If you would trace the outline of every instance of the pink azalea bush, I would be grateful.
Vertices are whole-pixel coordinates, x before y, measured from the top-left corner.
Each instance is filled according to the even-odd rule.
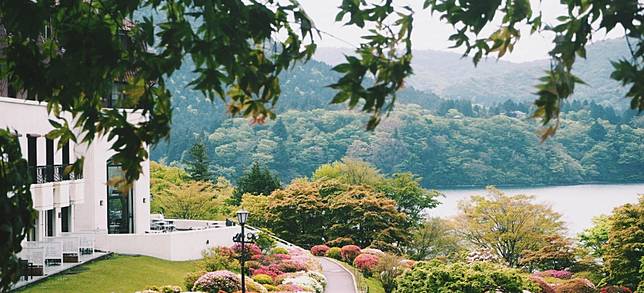
[[[350,263],[353,263],[354,259],[359,255],[361,251],[360,247],[359,247],[355,245],[346,245],[341,248],[341,253],[342,259]]]
[[[370,248],[364,248],[366,249],[362,249],[361,252],[363,254],[369,254],[374,255],[379,257],[384,255],[385,254],[382,250],[378,249]]]
[[[210,272],[206,273],[197,279],[192,289],[194,291],[215,292],[219,293],[221,291],[228,293],[231,293],[241,289],[241,280],[239,276],[229,271],[222,270],[220,271]]]
[[[249,254],[251,258],[251,259],[255,259],[261,256],[262,254],[260,247],[255,244],[245,244],[244,247],[245,252]],[[237,256],[240,255],[241,251],[241,243],[237,243],[232,246],[232,249]]]
[[[405,269],[409,269],[413,268],[416,264],[416,261],[407,259],[404,259],[399,262],[399,264],[400,266]]]
[[[632,293],[632,290],[626,287],[620,286],[607,286],[602,288],[601,287],[600,293]]]
[[[287,254],[273,254],[272,256],[280,260],[290,260],[291,258],[291,256]]]
[[[316,245],[311,248],[311,253],[316,256],[324,256],[326,253],[330,248],[329,246],[325,245]]]
[[[307,270],[307,268],[306,263],[299,260],[295,260],[291,259],[292,260],[286,260],[280,263],[279,265],[279,269],[284,272],[292,272],[303,271]]]
[[[543,278],[533,275],[532,274],[529,278],[531,282],[535,284],[541,289],[541,293],[556,293],[556,292],[552,286],[546,282]]]
[[[362,271],[365,275],[370,276],[372,273],[374,269],[378,264],[379,260],[379,257],[375,255],[371,254],[364,254],[364,253],[359,255],[354,259],[353,264],[355,267]]]
[[[281,271],[278,264],[273,264],[266,266],[262,266],[257,269],[251,269],[251,275],[255,275],[262,274],[268,275],[274,278],[284,273],[285,272]]]

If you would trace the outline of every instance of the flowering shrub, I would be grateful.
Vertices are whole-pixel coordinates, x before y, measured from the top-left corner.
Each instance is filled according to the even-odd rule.
[[[274,291],[278,291],[278,287],[274,285],[269,284],[265,284],[263,285],[265,289],[266,289],[270,292]]]
[[[626,287],[620,286],[609,286],[601,288],[600,293],[632,293],[632,290]]]
[[[184,286],[186,289],[187,290],[191,290],[194,286],[194,284],[199,278],[200,277],[206,273],[206,271],[199,271],[195,272],[192,272],[187,274],[184,278]]]
[[[283,274],[284,272],[280,270],[278,264],[271,264],[273,265],[265,266],[261,266],[261,267],[257,269],[251,270],[251,274],[254,275],[263,274],[271,276],[273,278],[277,277],[279,275]]]
[[[239,261],[234,258],[235,254],[233,250],[227,247],[212,247],[214,248],[207,249],[202,252],[202,258],[199,262],[198,265],[201,270],[206,271],[233,270],[239,268]]]
[[[214,293],[218,293],[221,291],[228,293],[231,293],[241,289],[241,284],[240,277],[233,273],[229,271],[225,271],[221,271],[209,272],[201,276],[195,283],[192,289],[194,291],[201,291]]]
[[[245,244],[244,247],[245,252],[249,257],[246,258],[249,259],[255,259],[263,254],[260,248],[255,244]],[[241,253],[241,243],[235,243],[232,247],[232,249],[235,253],[236,256],[239,256]]]
[[[327,280],[325,276],[321,273],[313,271],[309,271],[308,273],[307,271],[307,275],[318,282],[319,283],[324,287],[328,286],[327,285]]]
[[[341,248],[341,253],[342,259],[350,263],[353,263],[354,259],[359,255],[361,250],[359,246],[353,245],[346,245]]]
[[[316,245],[311,248],[311,253],[316,256],[324,256],[329,249],[330,249],[329,246],[325,245]]]
[[[551,277],[559,279],[569,279],[572,277],[572,273],[568,271],[562,270],[548,270],[544,271],[535,273],[536,276],[543,277]]]
[[[544,279],[535,275],[533,275],[529,277],[530,281],[531,281],[539,287],[541,288],[541,293],[555,293],[555,292],[554,288],[547,283]]]
[[[342,259],[341,254],[341,248],[337,247],[332,247],[327,251],[326,256],[337,260],[341,260]]]
[[[247,261],[246,263],[245,261],[245,266],[250,269],[256,269],[262,266],[262,264],[258,261]]]
[[[592,282],[586,279],[578,278],[567,280],[566,282],[559,284],[555,286],[555,292],[560,293],[592,293],[596,292],[596,288]]]
[[[271,284],[273,283],[273,279],[270,275],[264,274],[255,274],[257,275],[253,275],[252,279],[261,284]]]
[[[385,254],[382,250],[378,249],[370,248],[364,248],[366,249],[362,249],[361,252],[363,254],[369,254],[374,255],[379,257],[384,255]]]
[[[288,249],[287,247],[288,254],[292,256],[301,255],[307,255],[308,253],[308,251],[297,247],[289,247]]]
[[[379,257],[371,254],[361,254],[354,258],[353,264],[355,267],[362,271],[365,275],[370,276],[372,275],[373,269],[377,266],[379,261]]]
[[[285,260],[278,265],[279,269],[283,272],[292,272],[303,271],[307,269],[306,264],[305,262],[294,260]]]
[[[272,256],[279,260],[290,260],[291,258],[291,256],[287,254],[273,254]]]
[[[305,291],[306,289],[300,286],[292,284],[282,284],[277,286],[277,290],[275,291],[284,292],[308,292],[306,291]],[[312,291],[307,291],[310,292]]]
[[[288,254],[289,252],[286,248],[280,247],[276,247],[272,249],[271,250],[271,254]]]
[[[489,262],[498,262],[498,256],[488,249],[477,249],[479,250],[472,251],[469,253],[466,259],[467,263],[482,262],[484,261]]]
[[[309,273],[303,272],[296,273],[286,274],[285,278],[283,279],[282,284],[290,284],[295,285],[304,289],[310,288],[314,289],[314,292],[319,293],[324,293],[324,285],[316,279],[320,276],[313,277],[308,274]]]

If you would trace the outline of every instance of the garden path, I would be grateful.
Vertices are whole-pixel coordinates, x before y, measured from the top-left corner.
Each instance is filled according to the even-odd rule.
[[[320,261],[322,266],[324,276],[327,278],[328,284],[326,288],[325,293],[357,293],[355,287],[354,278],[350,272],[345,269],[340,265],[328,259],[320,257]]]

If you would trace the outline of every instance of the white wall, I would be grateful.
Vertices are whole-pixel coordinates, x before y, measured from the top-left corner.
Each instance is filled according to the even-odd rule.
[[[96,242],[96,249],[124,254],[145,255],[175,261],[193,260],[201,258],[201,252],[209,247],[222,246],[233,246],[233,236],[241,231],[239,226],[221,228],[187,231],[180,231],[168,233],[157,233],[130,235],[124,234],[109,234],[97,235]]]

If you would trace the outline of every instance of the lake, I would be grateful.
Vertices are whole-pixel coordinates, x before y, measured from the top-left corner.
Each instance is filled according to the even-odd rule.
[[[638,194],[644,194],[644,184],[591,184],[587,185],[561,186],[529,188],[498,188],[507,194],[521,194],[534,195],[538,202],[550,204],[554,210],[561,214],[572,236],[592,225],[592,218],[599,215],[608,214],[616,207],[628,203],[635,203],[638,199]],[[455,189],[453,190],[439,190],[446,196],[440,199],[442,204],[428,212],[430,216],[449,217],[456,215],[458,202],[473,195],[485,195],[485,189]]]

